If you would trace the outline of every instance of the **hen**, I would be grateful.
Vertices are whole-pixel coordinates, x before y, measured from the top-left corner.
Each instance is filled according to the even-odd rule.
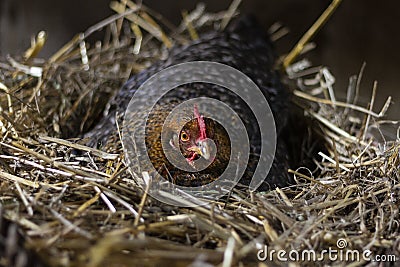
[[[153,166],[162,176],[178,185],[189,186],[197,186],[206,184],[218,178],[225,169],[230,159],[231,145],[229,137],[223,126],[212,119],[205,117],[194,104],[186,115],[190,119],[176,135],[174,120],[164,125],[169,113],[179,104],[192,98],[207,97],[216,99],[225,103],[237,113],[245,126],[249,137],[250,151],[246,169],[240,183],[248,184],[259,160],[262,141],[271,142],[267,140],[261,140],[260,130],[256,119],[246,102],[237,95],[223,87],[213,84],[196,82],[179,86],[165,94],[156,104],[147,118],[145,136],[147,152]],[[282,86],[278,72],[274,70],[274,64],[276,59],[271,42],[253,17],[247,16],[239,19],[222,32],[212,32],[204,34],[197,40],[183,46],[177,46],[170,50],[167,59],[156,63],[147,69],[129,79],[110,101],[107,113],[95,127],[85,135],[92,145],[106,143],[116,132],[116,118],[121,126],[124,113],[131,99],[141,85],[153,75],[164,69],[180,63],[196,61],[211,61],[228,65],[247,75],[258,86],[268,102],[274,116],[277,134],[277,144],[275,156],[271,169],[260,189],[266,190],[276,186],[283,186],[288,184],[289,178],[287,174],[288,162],[287,150],[281,136],[287,120],[288,96],[286,89]],[[208,168],[201,170],[188,172],[176,167],[167,159],[161,138],[162,128],[171,129],[171,133],[167,133],[169,145],[167,149],[178,150],[191,167],[196,169],[196,162],[202,159],[210,162]],[[132,118],[132,124],[142,123],[146,116],[138,111]],[[148,94],[149,101],[155,95],[157,88],[153,88]]]

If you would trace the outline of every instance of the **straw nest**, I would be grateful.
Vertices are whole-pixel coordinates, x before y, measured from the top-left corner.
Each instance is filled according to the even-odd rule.
[[[118,142],[102,152],[79,144],[79,139],[64,139],[65,136],[77,136],[92,125],[109,98],[129,77],[167,55],[167,47],[195,39],[203,30],[211,28],[221,30],[237,12],[237,1],[226,11],[214,14],[207,13],[202,4],[190,13],[183,12],[183,23],[176,27],[164,20],[161,15],[143,6],[139,7],[129,1],[111,2],[111,7],[117,13],[78,35],[46,61],[35,57],[45,41],[45,34],[41,33],[22,57],[8,57],[0,62],[1,110],[0,174],[1,250],[0,265],[33,266],[168,266],[273,266],[288,265],[274,253],[261,263],[256,257],[260,249],[293,251],[314,251],[319,259],[313,263],[307,259],[291,262],[292,266],[303,265],[344,264],[345,260],[334,263],[323,250],[329,248],[336,249],[341,253],[370,250],[373,255],[400,256],[400,217],[399,212],[400,186],[399,182],[400,146],[399,138],[395,141],[383,141],[371,133],[383,123],[391,123],[383,120],[390,101],[377,113],[374,104],[375,90],[368,107],[359,106],[357,100],[362,73],[351,79],[347,99],[343,102],[336,100],[333,88],[334,79],[326,67],[314,67],[305,59],[291,65],[285,69],[287,82],[293,90],[293,100],[311,120],[310,130],[322,136],[325,149],[314,155],[306,155],[314,160],[316,168],[312,170],[301,168],[290,171],[296,181],[296,185],[267,192],[249,193],[246,188],[235,188],[226,199],[195,208],[181,208],[161,203],[150,197],[135,183],[124,164],[124,155]],[[95,31],[104,32],[104,40],[90,43],[86,39]],[[353,266],[379,263],[365,260],[360,253],[360,260],[351,262]],[[279,37],[283,31],[279,28],[271,29],[273,38]],[[309,147],[313,140],[304,140],[305,147]]]

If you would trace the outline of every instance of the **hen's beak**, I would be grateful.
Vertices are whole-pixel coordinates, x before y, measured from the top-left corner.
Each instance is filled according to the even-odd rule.
[[[210,152],[210,147],[207,141],[205,140],[200,140],[202,141],[198,141],[196,146],[194,146],[187,149],[190,151],[192,151],[196,153],[202,157],[207,160],[209,160],[211,155]]]

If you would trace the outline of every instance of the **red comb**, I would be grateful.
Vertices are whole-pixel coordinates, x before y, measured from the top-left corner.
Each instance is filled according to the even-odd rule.
[[[200,132],[200,140],[203,140],[207,138],[206,133],[206,127],[203,115],[200,115],[198,109],[197,105],[194,105],[194,114],[197,120],[199,126]]]

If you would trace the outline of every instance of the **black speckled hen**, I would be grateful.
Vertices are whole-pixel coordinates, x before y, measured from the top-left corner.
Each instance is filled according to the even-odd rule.
[[[265,32],[251,16],[245,16],[233,22],[231,26],[222,32],[215,31],[203,34],[199,39],[183,46],[177,46],[171,49],[167,59],[156,63],[147,69],[131,77],[123,87],[118,91],[109,104],[108,114],[89,132],[85,136],[90,139],[91,144],[104,144],[111,136],[115,136],[116,128],[116,114],[119,114],[119,124],[122,124],[123,115],[132,97],[138,89],[147,79],[161,70],[180,63],[195,61],[211,61],[226,64],[246,74],[260,89],[267,100],[274,115],[277,133],[277,147],[274,161],[270,172],[260,189],[267,190],[276,186],[283,186],[288,184],[289,178],[287,174],[288,164],[288,158],[286,146],[281,136],[287,121],[289,96],[280,79],[279,74],[274,68],[276,57],[271,43]],[[250,152],[247,168],[240,183],[248,184],[259,159],[261,142],[259,127],[254,115],[244,101],[235,94],[225,88],[216,85],[204,83],[191,83],[176,88],[165,95],[159,100],[148,118],[145,136],[148,155],[154,167],[175,183],[179,185],[190,186],[199,186],[214,180],[223,172],[229,161],[231,144],[224,128],[218,123],[201,115],[193,106],[192,119],[183,128],[179,135],[171,134],[170,146],[178,149],[189,163],[202,157],[209,160],[212,151],[214,155],[208,168],[194,173],[188,173],[173,166],[167,159],[161,144],[161,131],[164,122],[171,110],[179,104],[189,99],[205,96],[219,100],[227,104],[239,115],[245,126],[249,136]],[[216,147],[212,148],[206,143],[209,138],[215,142]],[[143,120],[144,116],[137,115],[137,120]],[[153,95],[150,91],[149,98]]]

